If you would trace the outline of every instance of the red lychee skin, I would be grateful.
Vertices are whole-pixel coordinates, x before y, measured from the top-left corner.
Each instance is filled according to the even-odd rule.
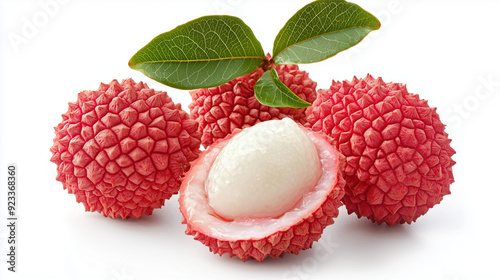
[[[317,100],[307,110],[309,127],[316,131],[322,131],[333,138],[335,144],[346,158],[345,172],[346,192],[343,201],[349,213],[356,213],[358,217],[363,216],[379,224],[384,223],[391,225],[406,223],[411,223],[441,201],[444,195],[450,194],[450,184],[454,182],[452,167],[455,163],[450,157],[456,152],[450,147],[450,140],[443,124],[440,120],[435,108],[430,108],[426,100],[420,99],[418,95],[409,93],[404,85],[396,83],[384,83],[381,78],[375,79],[368,75],[364,80],[354,77],[353,81],[333,82],[329,90],[319,90]]]
[[[76,195],[76,200],[85,206],[86,211],[96,211],[113,218],[120,217],[124,219],[130,217],[139,218],[144,215],[152,215],[153,209],[162,207],[164,201],[179,191],[182,176],[189,168],[190,162],[198,157],[201,135],[197,130],[197,123],[181,108],[180,104],[174,104],[165,92],[155,91],[142,82],[136,83],[130,78],[120,83],[115,80],[108,84],[101,84],[98,90],[79,92],[77,103],[69,103],[69,111],[62,115],[63,121],[55,127],[55,137],[50,150],[53,154],[51,161],[57,164],[57,180],[63,182],[63,188]]]
[[[248,240],[220,240],[203,233],[192,227],[186,217],[187,210],[182,203],[183,195],[183,190],[189,182],[193,168],[186,174],[186,179],[181,187],[179,198],[181,212],[183,216],[182,223],[187,225],[185,234],[194,236],[194,239],[199,241],[208,246],[210,251],[221,256],[227,253],[229,257],[237,256],[244,261],[251,258],[261,262],[268,256],[274,258],[282,257],[287,253],[298,255],[301,250],[310,249],[314,241],[318,241],[326,227],[334,223],[333,219],[337,217],[339,213],[339,208],[342,204],[341,200],[345,193],[344,188],[346,182],[342,175],[343,166],[345,162],[344,158],[335,148],[334,157],[338,159],[336,167],[337,172],[336,177],[337,179],[333,188],[319,208],[306,217],[300,222],[282,231],[277,232],[264,238]],[[202,153],[198,159],[192,163],[193,167],[204,161],[204,156],[208,154],[221,143],[229,140],[241,131],[238,129],[224,139],[219,140]],[[331,145],[331,139],[327,139],[324,134],[313,132],[316,137],[325,139],[325,143]],[[307,131],[311,131],[307,128],[303,129]]]
[[[297,254],[302,250],[311,248],[314,241],[318,241],[325,227],[334,223],[333,218],[337,217],[339,213],[338,208],[342,205],[339,198],[338,190],[329,195],[322,207],[299,224],[285,231],[281,231],[262,239],[254,240],[222,241],[199,232],[191,228],[183,216],[182,224],[187,224],[186,234],[194,236],[194,239],[199,241],[209,247],[210,251],[221,256],[227,253],[230,257],[237,256],[245,262],[249,257],[261,262],[268,256],[274,258],[283,257],[286,253]]]
[[[292,108],[286,107],[276,108],[263,105],[257,100],[254,94],[254,85],[264,73],[263,69],[259,68],[253,72],[239,77],[220,86],[211,88],[198,89],[190,91],[193,102],[189,105],[191,116],[200,124],[199,129],[202,133],[202,144],[207,147],[219,139],[221,139],[232,133],[236,129],[242,129],[252,126],[257,123],[268,120],[281,119],[288,117],[301,124],[305,124],[306,120],[305,108]],[[309,78],[306,72],[299,70],[298,65],[273,65],[277,72],[281,81],[295,93],[298,97],[311,103],[316,99],[316,83]]]

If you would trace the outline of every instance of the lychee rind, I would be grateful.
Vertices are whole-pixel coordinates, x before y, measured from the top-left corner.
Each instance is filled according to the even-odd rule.
[[[381,78],[375,79],[369,75],[363,79],[355,78],[351,81],[338,82],[334,81],[328,90],[318,90],[318,97],[311,107],[307,109],[309,127],[316,131],[321,131],[333,138],[335,145],[346,158],[345,172],[346,192],[343,201],[349,213],[356,213],[358,217],[363,216],[379,224],[384,223],[391,225],[413,222],[435,205],[441,202],[444,195],[450,194],[450,184],[454,182],[452,167],[455,163],[451,158],[455,151],[450,145],[450,140],[443,124],[440,120],[435,108],[431,108],[426,101],[407,91],[406,86],[398,83],[385,83]]]
[[[183,216],[182,223],[187,225],[186,234],[191,235],[197,240],[209,247],[210,251],[221,256],[227,254],[231,257],[236,256],[245,261],[250,258],[261,262],[268,256],[274,258],[283,257],[286,253],[297,254],[302,250],[311,248],[314,241],[319,240],[325,227],[334,223],[333,219],[338,216],[344,191],[345,182],[341,173],[345,159],[331,144],[325,135],[304,128],[315,144],[323,166],[323,174],[317,184],[322,186],[316,195],[321,196],[321,200],[307,195],[296,205],[303,205],[290,212],[301,210],[304,215],[293,219],[294,223],[275,226],[290,218],[293,214],[289,212],[278,218],[243,218],[239,221],[225,221],[213,214],[208,204],[203,185],[211,165],[220,151],[239,130],[212,145],[200,155],[199,159],[193,162],[192,167],[187,174],[179,192],[180,209]],[[205,215],[223,226],[219,227],[198,216],[193,205],[208,211]],[[230,229],[234,227],[247,229],[233,234],[225,232],[223,228]],[[304,210],[300,207],[309,203],[313,203],[313,207]],[[264,232],[269,230],[269,224],[279,228],[272,232]],[[190,190],[194,184],[200,186],[197,191]],[[258,232],[254,236],[251,232]],[[205,175],[198,175],[205,172]]]
[[[200,124],[199,129],[202,133],[202,144],[207,147],[219,139],[222,139],[233,132],[236,129],[243,129],[262,121],[278,119],[282,119],[288,117],[303,125],[306,121],[305,108],[292,108],[286,107],[276,108],[263,105],[255,98],[254,89],[255,84],[263,74],[264,70],[260,68],[253,72],[239,77],[220,86],[209,88],[198,89],[190,91],[193,102],[189,106],[192,117]],[[298,65],[273,65],[277,71],[280,79],[286,86],[300,98],[311,103],[316,99],[316,82],[312,81],[306,72],[299,70]]]
[[[177,193],[181,183],[181,179],[190,166],[190,162],[198,158],[201,134],[197,130],[197,123],[181,108],[180,104],[174,104],[166,92],[155,91],[142,82],[136,83],[130,78],[120,82],[114,80],[108,84],[101,84],[98,90],[80,92],[76,103],[69,103],[69,111],[62,115],[63,120],[55,128],[55,137],[50,150],[53,154],[51,161],[57,164],[57,179],[69,193],[75,194],[77,202],[81,202],[87,211],[96,211],[113,218],[119,217],[124,218],[132,217],[139,218],[144,215],[152,215],[153,209],[162,207],[165,200]]]

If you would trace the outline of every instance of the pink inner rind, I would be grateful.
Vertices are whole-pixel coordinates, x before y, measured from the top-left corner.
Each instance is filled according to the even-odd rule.
[[[343,188],[343,179],[338,173],[341,164],[338,151],[334,148],[322,134],[304,128],[304,130],[316,147],[322,166],[322,174],[315,188],[301,199],[294,208],[278,218],[244,218],[231,221],[225,221],[219,218],[209,206],[208,199],[205,189],[205,183],[212,164],[219,152],[227,144],[228,139],[212,145],[193,165],[181,186],[179,199],[181,211],[189,227],[188,230],[201,233],[221,241],[256,240],[267,238],[278,232],[285,232],[307,219],[322,207],[329,196],[334,195],[339,201],[335,208],[336,210],[340,205],[340,200],[344,193]],[[338,210],[334,215],[338,216]]]

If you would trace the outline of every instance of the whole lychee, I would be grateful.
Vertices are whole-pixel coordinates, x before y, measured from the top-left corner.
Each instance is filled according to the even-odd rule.
[[[334,81],[328,90],[320,90],[317,99],[307,111],[308,117],[308,125],[315,131],[322,131],[333,138],[336,146],[346,158],[345,172],[346,192],[343,201],[349,213],[356,213],[359,217],[364,216],[374,222],[392,225],[403,223],[411,223],[441,201],[444,195],[450,194],[450,185],[454,180],[451,167],[456,163],[450,158],[455,152],[450,146],[450,140],[444,126],[434,108],[429,107],[428,103],[417,95],[408,92],[405,85],[397,83],[385,83],[381,78],[375,79],[369,75],[363,79],[355,78],[351,81],[338,82]]]
[[[281,119],[288,117],[302,124],[306,122],[305,108],[294,108],[284,107],[278,108],[262,105],[256,98],[254,92],[254,85],[265,72],[262,68],[260,68],[249,74],[241,76],[220,86],[209,88],[198,89],[190,91],[193,102],[189,106],[191,112],[191,116],[200,124],[199,129],[202,133],[202,144],[206,147],[230,134],[236,129],[242,129],[263,121]],[[316,82],[312,81],[306,72],[299,70],[298,65],[273,65],[269,67],[275,67],[281,81],[293,92],[300,98],[311,103],[316,99]]]
[[[178,192],[183,175],[189,168],[190,162],[198,157],[201,135],[197,130],[197,124],[178,104],[174,104],[165,92],[155,91],[142,82],[136,83],[130,78],[121,82],[114,80],[108,84],[101,84],[97,90],[80,92],[76,103],[69,103],[69,111],[62,115],[63,121],[55,127],[55,137],[50,150],[53,154],[51,161],[57,164],[57,179],[69,193],[75,194],[77,202],[81,202],[87,211],[96,211],[113,218],[120,217],[125,218],[132,217],[139,218],[144,215],[151,215],[154,208],[159,208],[174,194]]]
[[[191,170],[187,173],[179,192],[180,209],[183,216],[183,223],[187,224],[186,233],[208,246],[213,253],[221,255],[237,256],[244,261],[249,257],[261,261],[268,256],[276,258],[288,253],[298,254],[301,250],[310,248],[313,242],[320,238],[325,227],[333,223],[333,219],[338,215],[345,182],[340,172],[344,160],[337,149],[332,146],[326,136],[305,128],[288,118],[280,120],[273,120],[259,123],[252,127],[237,131],[212,145],[193,164]]]

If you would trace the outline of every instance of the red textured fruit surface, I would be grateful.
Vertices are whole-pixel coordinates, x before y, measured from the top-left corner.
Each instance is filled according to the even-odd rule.
[[[159,208],[174,194],[178,192],[183,175],[189,168],[190,162],[198,157],[201,136],[197,129],[197,124],[178,104],[174,104],[165,92],[155,91],[142,82],[136,83],[130,78],[120,83],[114,79],[110,84],[101,84],[98,90],[80,92],[76,103],[69,103],[69,111],[62,115],[63,121],[55,127],[55,137],[50,150],[53,154],[51,161],[57,164],[57,180],[63,182],[63,188],[76,195],[76,200],[84,205],[86,210],[101,212],[104,216],[125,218],[132,217],[139,218],[144,215],[151,215],[154,208]]]
[[[450,158],[455,152],[450,146],[450,140],[444,126],[434,108],[429,107],[427,101],[420,99],[418,95],[409,93],[404,85],[396,83],[385,83],[381,78],[375,79],[369,75],[363,79],[354,78],[352,81],[334,82],[328,90],[320,90],[317,99],[308,110],[308,124],[314,131],[322,131],[334,139],[335,144],[346,158],[345,175],[346,183],[346,194],[343,200],[349,213],[356,213],[358,217],[365,216],[374,222],[392,225],[403,223],[411,223],[441,201],[444,195],[450,194],[450,185],[454,180],[451,167],[456,163]]]
[[[190,93],[193,101],[189,106],[191,112],[191,116],[200,124],[199,129],[202,133],[202,144],[207,147],[219,139],[221,139],[232,133],[236,129],[242,129],[252,126],[257,123],[268,120],[281,119],[288,117],[303,125],[306,121],[305,108],[290,108],[286,107],[278,108],[270,107],[260,104],[254,94],[254,85],[264,73],[263,69],[259,68],[253,72],[239,77],[218,87],[192,90]],[[316,99],[316,83],[309,78],[306,72],[299,70],[298,65],[279,65],[273,66],[277,70],[280,80],[295,93],[298,97],[311,103]]]
[[[179,199],[180,209],[183,216],[182,223],[187,225],[186,234],[191,235],[197,240],[208,246],[212,253],[222,255],[227,254],[231,257],[236,256],[244,261],[251,258],[262,262],[268,256],[275,258],[281,257],[286,253],[297,254],[302,250],[311,248],[312,244],[320,238],[325,227],[333,223],[339,212],[338,208],[342,205],[341,200],[344,194],[344,181],[341,172],[344,159],[337,149],[333,147],[323,134],[306,129],[307,134],[315,145],[322,164],[322,174],[315,188],[301,199],[292,210],[277,218],[241,218],[230,221],[219,218],[215,212],[210,208],[205,188],[205,183],[212,164],[221,150],[238,131],[212,145],[209,149],[202,153],[199,159],[194,162],[191,169],[187,174],[179,192]]]

